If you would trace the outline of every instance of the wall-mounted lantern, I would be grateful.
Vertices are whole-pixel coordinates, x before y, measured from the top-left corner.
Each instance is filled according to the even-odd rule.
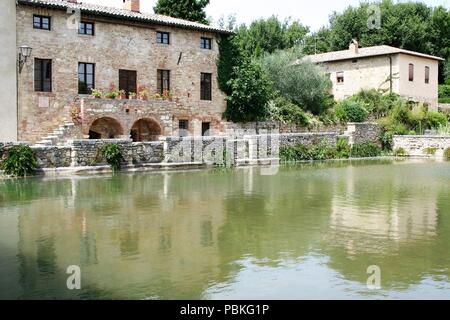
[[[19,73],[21,73],[24,66],[28,59],[31,55],[32,51],[32,48],[28,46],[21,46],[19,49],[19,55],[18,59]]]

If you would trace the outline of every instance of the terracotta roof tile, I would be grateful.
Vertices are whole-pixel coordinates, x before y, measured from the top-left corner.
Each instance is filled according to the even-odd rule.
[[[33,5],[43,7],[66,10],[69,8],[78,9],[82,12],[97,15],[106,16],[134,21],[138,21],[151,24],[172,26],[189,29],[225,34],[232,34],[232,31],[199,23],[171,17],[155,14],[135,12],[129,10],[86,3],[79,2],[77,3],[72,3],[65,0],[18,0],[18,4]]]
[[[355,59],[367,57],[386,55],[393,54],[401,53],[437,60],[443,61],[444,59],[434,56],[420,53],[403,49],[393,47],[385,45],[380,45],[382,46],[377,46],[361,48],[358,49],[358,53],[355,53],[349,50],[335,51],[307,56],[303,59],[308,59],[315,63],[320,63],[334,61]]]

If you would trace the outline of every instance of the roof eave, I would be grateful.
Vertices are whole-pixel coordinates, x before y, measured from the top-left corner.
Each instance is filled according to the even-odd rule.
[[[84,8],[80,8],[82,13],[87,13],[94,16],[107,17],[123,21],[129,21],[145,23],[154,25],[158,25],[176,27],[182,29],[194,30],[199,31],[215,33],[215,34],[232,35],[235,33],[229,30],[221,30],[213,28],[204,28],[192,26],[188,26],[180,24],[175,23],[171,23],[160,21],[149,21],[149,19],[142,18],[138,17],[129,17],[113,14],[91,10]],[[62,3],[60,4],[54,3],[47,3],[29,2],[25,0],[18,0],[18,4],[36,7],[54,9],[65,10],[70,7]]]
[[[327,59],[318,61],[314,61],[314,59],[308,59],[310,60],[314,63],[323,63],[332,62],[345,61],[349,60],[367,58],[383,56],[389,56],[399,54],[403,54],[410,55],[427,59],[441,61],[445,61],[445,59],[438,57],[427,55],[426,55],[404,52],[398,51],[400,52],[384,53],[375,54],[360,56],[359,58],[358,56],[342,58],[334,59]]]

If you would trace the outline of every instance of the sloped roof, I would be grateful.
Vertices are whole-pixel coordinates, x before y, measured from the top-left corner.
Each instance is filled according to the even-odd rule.
[[[307,56],[303,59],[308,59],[315,63],[319,63],[335,61],[355,59],[367,57],[395,54],[401,53],[430,59],[443,61],[444,59],[435,56],[429,55],[407,50],[385,45],[376,46],[361,48],[358,49],[358,53],[355,53],[349,50],[335,51]]]
[[[160,25],[171,26],[188,29],[224,34],[232,34],[232,31],[203,24],[162,15],[145,13],[135,12],[129,10],[112,7],[103,6],[87,3],[83,3],[79,0],[81,2],[75,3],[68,2],[65,0],[18,0],[19,4],[31,5],[41,7],[66,10],[69,9],[77,9],[84,13],[120,19],[124,20],[141,22],[156,25]]]

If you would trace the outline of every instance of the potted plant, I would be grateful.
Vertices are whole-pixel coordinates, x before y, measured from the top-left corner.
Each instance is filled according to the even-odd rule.
[[[149,92],[147,88],[143,86],[141,86],[140,88],[139,86],[138,95],[140,100],[148,101],[146,100],[148,100]]]
[[[126,91],[124,90],[119,90],[118,92],[118,96],[120,100],[126,99]]]
[[[117,89],[116,91],[116,87],[112,82],[109,87],[109,89],[108,93],[105,94],[106,98],[112,99],[116,99],[118,96],[119,95]]]
[[[172,101],[172,95],[171,91],[167,90],[164,90],[162,95],[162,99],[165,100]]]
[[[92,89],[92,93],[91,94],[94,98],[99,99],[102,97],[102,92],[96,89]]]
[[[132,99],[136,99],[137,94],[134,92],[129,92],[129,98]]]
[[[107,96],[105,97],[111,99],[115,99],[119,96],[119,92],[117,91],[112,91],[108,92],[105,96]]]

